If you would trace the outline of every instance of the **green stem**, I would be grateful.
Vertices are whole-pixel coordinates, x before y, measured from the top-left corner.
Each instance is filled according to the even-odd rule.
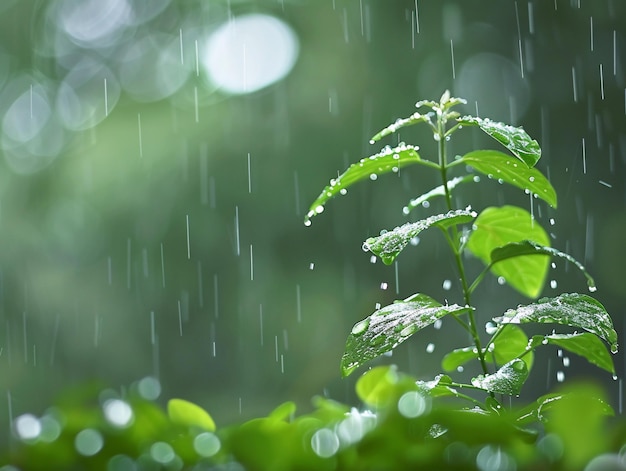
[[[453,210],[451,194],[447,184],[447,172],[446,139],[449,135],[445,129],[445,119],[442,115],[438,113],[437,122],[437,130],[435,135],[438,142],[438,159],[446,203],[449,211]],[[453,251],[462,287],[465,305],[471,307],[471,292],[467,283],[467,279],[459,245],[458,244],[459,239],[457,227],[452,225],[452,244],[449,243]],[[478,352],[479,361],[484,374],[489,374],[476,323],[473,310],[468,311],[469,331],[472,337]]]

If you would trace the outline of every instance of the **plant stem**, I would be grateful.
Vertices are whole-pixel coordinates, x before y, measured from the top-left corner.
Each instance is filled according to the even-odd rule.
[[[436,136],[438,143],[438,158],[442,182],[444,189],[446,203],[449,211],[453,210],[451,194],[447,184],[447,167],[446,140],[449,136],[445,129],[446,123],[445,112],[437,113],[437,127]],[[465,305],[471,307],[471,291],[468,286],[467,279],[459,245],[459,237],[457,227],[452,225],[452,244],[449,243],[453,251],[455,260],[461,283]],[[476,324],[473,310],[468,311],[469,332],[472,337],[478,352],[478,357],[484,374],[489,374]]]

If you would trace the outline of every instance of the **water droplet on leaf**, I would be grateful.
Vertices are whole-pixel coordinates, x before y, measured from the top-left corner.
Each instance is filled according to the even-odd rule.
[[[368,328],[370,323],[370,319],[364,319],[353,326],[351,333],[355,336],[359,336],[366,332]]]

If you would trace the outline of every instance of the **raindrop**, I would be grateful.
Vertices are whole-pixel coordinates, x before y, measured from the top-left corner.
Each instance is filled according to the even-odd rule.
[[[373,254],[370,258],[370,263],[375,264],[377,260],[377,257],[374,255]]]
[[[133,418],[133,411],[129,404],[119,399],[110,399],[105,402],[103,406],[104,417],[114,426],[122,428],[128,426],[131,422]]]
[[[206,457],[210,457],[216,454],[219,450],[221,446],[220,439],[214,434],[209,432],[201,433],[194,438],[193,445],[194,449],[199,456]]]
[[[31,414],[24,414],[15,419],[15,429],[22,440],[32,440],[36,439],[40,435],[42,428],[41,424],[38,418]]]
[[[552,289],[556,289],[557,287],[557,281],[555,280],[551,280],[550,282],[550,286]]]
[[[570,365],[570,361],[569,357],[563,357],[562,362],[564,367],[569,367]]]
[[[162,464],[166,464],[172,462],[176,458],[176,454],[172,446],[165,442],[156,442],[151,446],[150,450],[150,454],[153,459],[157,462]]]
[[[618,345],[619,344],[615,343],[611,345],[610,350],[612,354],[614,354],[618,353]]]
[[[432,353],[435,349],[435,344],[431,343],[429,343],[426,348],[426,352],[428,353]]]
[[[100,432],[94,429],[84,429],[76,435],[74,442],[75,448],[78,453],[84,456],[92,456],[98,453],[102,448],[104,444],[104,440]]]
[[[504,285],[506,283],[506,279],[504,278],[505,277],[499,276],[497,280],[498,284],[500,285]]]
[[[309,269],[312,270],[314,269],[315,265],[312,261],[309,265]]]
[[[311,446],[314,452],[319,456],[323,458],[328,458],[334,455],[338,451],[340,443],[338,437],[332,430],[324,428],[315,432],[311,439]]]
[[[381,291],[382,290],[386,290],[388,288],[388,284],[386,282],[382,282],[380,286]]]
[[[597,287],[595,285],[591,285],[591,283],[588,287],[589,291],[591,292],[595,292],[597,291]]]
[[[443,286],[442,284],[443,289],[447,291],[451,289],[452,281],[448,279],[446,279],[445,281],[444,279]]]
[[[409,336],[417,332],[418,328],[415,324],[411,324],[402,329],[399,334],[400,336],[405,337]]]
[[[378,176],[377,178],[377,174],[373,173],[371,174],[370,175],[370,180],[374,181],[377,180]]]
[[[324,210],[324,206],[322,205],[318,205],[314,210],[316,214],[321,214]]]
[[[493,335],[498,329],[497,325],[493,322],[487,322],[485,325],[485,330],[488,335]]]
[[[365,319],[355,324],[351,331],[352,335],[357,336],[359,336],[365,333],[369,327],[370,321],[369,319]]]
[[[439,330],[441,328],[443,320],[439,319],[438,320],[437,319],[433,325],[434,329]]]
[[[563,371],[557,371],[556,374],[556,381],[560,383],[564,381],[565,377],[565,375]]]
[[[460,365],[461,366],[457,366],[457,372],[462,373],[464,371],[464,367]]]
[[[401,396],[398,402],[398,410],[400,414],[407,418],[415,418],[420,416],[425,413],[428,407],[428,404],[426,400],[421,394],[416,391],[409,391]]]

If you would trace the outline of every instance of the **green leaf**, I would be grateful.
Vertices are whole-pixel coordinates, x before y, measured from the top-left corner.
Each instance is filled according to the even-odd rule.
[[[440,214],[412,223],[408,223],[387,232],[382,233],[380,236],[368,238],[363,245],[363,250],[368,250],[380,257],[385,264],[390,265],[404,248],[409,244],[410,240],[417,236],[420,232],[434,225],[445,229],[452,225],[468,223],[476,217],[476,213],[469,209],[452,211],[445,214]]]
[[[407,375],[398,372],[395,365],[389,366],[381,366],[373,368],[362,375],[357,381],[355,388],[357,395],[362,402],[370,406],[380,408],[391,404],[391,402],[396,401],[404,393],[408,391],[417,389],[414,379]]]
[[[577,293],[563,294],[554,298],[543,298],[534,303],[509,310],[500,317],[494,318],[494,321],[500,324],[520,324],[533,323],[566,325],[575,328],[581,328],[596,335],[604,340],[610,345],[612,353],[616,353],[618,348],[617,341],[617,334],[613,327],[612,320],[602,304],[590,296]]]
[[[169,418],[174,423],[188,427],[198,427],[211,432],[215,431],[216,428],[215,423],[210,415],[203,409],[197,405],[188,401],[181,399],[172,399],[168,401],[167,408]]]
[[[486,375],[480,375],[471,380],[472,385],[490,392],[512,395],[518,395],[529,374],[526,364],[523,360],[517,358],[503,366],[494,373]]]
[[[465,155],[458,161],[470,166],[489,177],[514,186],[533,194],[547,202],[551,206],[556,208],[557,204],[557,197],[556,192],[547,178],[538,170],[522,164],[515,158],[501,152],[493,150],[476,150]]]
[[[550,393],[540,397],[535,402],[520,409],[517,413],[517,421],[522,425],[530,423],[538,420],[543,422],[545,419],[544,414],[550,411],[550,409],[573,394],[578,394],[574,387],[574,392],[566,392]],[[592,396],[587,399],[594,403],[594,407],[597,407],[599,415],[614,416],[614,411],[610,404],[605,400],[598,396]]]
[[[416,294],[403,301],[397,301],[378,310],[368,317],[355,324],[347,339],[345,352],[341,361],[342,376],[347,376],[364,363],[393,349],[420,330],[430,325],[439,319],[449,314],[459,314],[470,309],[455,304],[443,306],[433,299],[423,294]]]
[[[409,126],[424,122],[430,121],[430,116],[432,113],[423,114],[416,112],[410,116],[406,118],[398,119],[392,124],[383,129],[371,138],[370,144],[373,144],[377,141],[386,136],[396,132],[398,129]]]
[[[411,210],[436,196],[445,196],[445,187],[441,185],[424,194],[416,198],[411,200],[408,205],[403,208],[403,214],[408,215]],[[447,183],[448,190],[451,191],[460,184],[465,182],[474,181],[474,178],[479,178],[472,175],[466,175],[462,177],[456,177],[449,181]]]
[[[296,409],[296,405],[293,401],[288,401],[281,404],[274,409],[268,416],[268,418],[273,420],[280,421],[287,421],[294,416]]]
[[[511,324],[504,327],[494,340],[492,349],[484,350],[485,358],[488,362],[495,361],[497,365],[503,365],[524,354],[521,360],[525,361],[529,370],[532,366],[533,362],[533,356],[532,352],[526,352],[526,348],[528,344],[528,338],[522,329]],[[463,347],[465,348],[456,349],[446,354],[442,360],[442,368],[446,371],[452,371],[472,360],[478,359],[478,352],[475,346]]]
[[[491,264],[493,250],[511,243],[526,240],[531,240],[545,247],[550,245],[549,237],[537,221],[524,209],[513,206],[487,207],[474,222],[474,229],[469,238],[467,248],[487,265]],[[531,256],[517,257],[502,261],[491,267],[491,271],[494,275],[504,277],[507,283],[524,295],[535,299],[542,291],[549,267],[549,256]]]
[[[525,362],[529,371],[532,367],[534,356],[531,352],[526,353],[529,339],[523,330],[515,325],[510,324],[505,326],[493,342],[493,352],[488,352],[487,360],[491,361],[492,354],[497,365],[503,365],[520,356],[525,354],[521,359]]]
[[[309,210],[305,218],[305,224],[310,226],[310,219],[324,210],[324,206],[328,200],[340,194],[345,194],[350,186],[361,180],[368,179],[376,179],[379,175],[391,172],[398,172],[400,168],[413,164],[420,163],[425,163],[420,158],[417,152],[417,147],[402,144],[394,148],[387,147],[379,153],[363,159],[352,165],[341,175],[335,179],[331,179],[330,182],[311,205]],[[425,165],[433,165],[430,162]]]
[[[499,142],[507,148],[517,157],[529,167],[534,167],[541,156],[541,149],[538,143],[528,135],[522,127],[516,127],[499,122],[472,116],[464,116],[456,120],[462,125],[473,125],[477,126],[484,132]]]
[[[494,264],[501,261],[519,256],[532,255],[538,255],[542,254],[557,257],[564,258],[575,265],[586,277],[588,286],[590,291],[595,291],[596,288],[594,280],[586,270],[584,266],[570,255],[559,251],[550,247],[543,246],[533,241],[527,240],[511,243],[495,249],[491,252],[491,263]]]
[[[568,351],[586,358],[589,362],[615,375],[615,369],[612,358],[603,342],[595,335],[591,333],[577,333],[573,334],[553,334],[544,336],[538,335],[532,337],[532,347],[542,344],[550,344],[558,346]]]
[[[441,363],[442,367],[445,371],[454,371],[459,367],[470,361],[478,358],[478,351],[475,346],[470,346],[468,347],[455,349],[448,353],[444,356]]]

